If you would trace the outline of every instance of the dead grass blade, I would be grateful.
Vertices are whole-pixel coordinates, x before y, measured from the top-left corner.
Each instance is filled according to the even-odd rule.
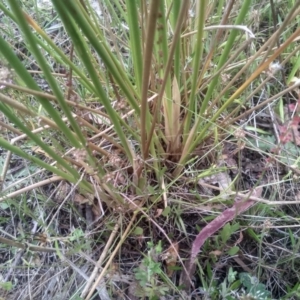
[[[202,229],[200,233],[196,237],[194,241],[192,246],[190,259],[189,259],[187,267],[188,274],[183,274],[183,282],[187,289],[189,286],[189,278],[191,278],[193,274],[195,265],[195,260],[202,246],[208,238],[212,236],[215,232],[222,228],[225,224],[232,220],[236,217],[255,204],[255,201],[251,199],[252,195],[256,197],[260,196],[262,192],[262,188],[257,188],[250,192],[247,196],[247,200],[239,198],[241,197],[236,197],[234,205],[230,208],[227,209]]]

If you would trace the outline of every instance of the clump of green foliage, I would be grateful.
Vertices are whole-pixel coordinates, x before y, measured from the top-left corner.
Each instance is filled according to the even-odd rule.
[[[265,157],[268,163],[283,164],[290,169],[282,180],[290,182],[292,171],[298,168],[296,144],[287,150],[285,157],[280,153],[289,125],[282,125],[277,146],[273,135],[247,123],[251,118],[280,98],[280,103],[270,109],[278,120],[284,113],[283,96],[295,91],[300,84],[296,79],[299,62],[295,41],[299,34],[299,1],[289,1],[285,7],[266,1],[190,1],[186,0],[116,1],[98,1],[99,11],[95,11],[93,1],[81,0],[64,1],[52,0],[50,10],[41,10],[38,1],[3,0],[0,4],[0,18],[4,25],[0,29],[0,125],[3,130],[0,137],[0,146],[7,154],[5,159],[1,156],[1,190],[0,206],[3,211],[2,225],[7,245],[33,250],[55,253],[57,261],[64,260],[76,274],[60,297],[65,298],[80,294],[82,298],[91,299],[96,289],[101,298],[110,297],[103,278],[114,268],[113,259],[126,254],[129,241],[134,242],[136,252],[140,242],[147,253],[135,268],[134,277],[141,289],[140,297],[159,298],[168,294],[181,295],[177,283],[168,278],[161,263],[152,257],[162,253],[162,246],[154,237],[163,235],[168,245],[180,241],[186,249],[179,248],[177,255],[186,284],[185,289],[189,290],[194,274],[205,291],[216,281],[211,270],[217,259],[206,259],[205,255],[216,249],[230,259],[245,248],[232,244],[232,239],[247,230],[247,238],[255,243],[256,255],[260,257],[267,244],[264,234],[248,227],[260,216],[297,225],[283,210],[272,210],[267,202],[253,205],[250,191],[261,189],[255,203],[266,197],[272,198],[278,192],[262,190],[268,185],[263,179],[267,168],[265,163],[258,179],[250,177],[250,186],[242,185],[250,170],[241,164],[243,150],[255,150]],[[267,283],[253,284],[251,275],[230,269],[229,274],[214,290],[214,296],[230,297],[242,287],[252,297],[270,297]],[[91,273],[89,268],[80,269],[67,258],[69,254],[80,266],[85,264],[99,244],[105,246]],[[291,254],[299,246],[292,233],[287,230],[284,234],[286,245],[292,245]],[[288,283],[282,278],[283,289],[291,294],[297,291],[296,283]],[[249,205],[240,210],[236,209],[236,198],[244,196]],[[251,207],[250,213],[254,221],[242,218],[238,222],[233,219]],[[213,229],[197,244],[193,240],[209,227]],[[15,156],[18,162],[30,167],[15,171]],[[262,36],[261,24],[267,21],[269,33]],[[31,232],[26,242],[18,240],[24,231]],[[206,264],[192,271],[197,258]],[[225,152],[226,142],[235,145],[235,150]],[[149,233],[154,243],[146,245],[145,236]],[[281,180],[267,177],[273,187]],[[9,277],[2,287],[11,290]],[[295,275],[299,267],[291,256]],[[183,262],[190,257],[192,261],[188,267]],[[256,271],[259,276],[263,273],[261,264]],[[36,231],[40,234],[41,246],[36,238]],[[278,9],[278,17],[275,21],[274,7]],[[200,247],[206,254],[199,258]],[[82,246],[87,236],[91,241]],[[231,207],[231,216],[224,217]],[[115,277],[111,275],[113,291]],[[44,188],[50,186],[51,193]]]

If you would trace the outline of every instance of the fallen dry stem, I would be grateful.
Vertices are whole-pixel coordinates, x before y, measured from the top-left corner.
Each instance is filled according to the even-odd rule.
[[[2,132],[5,127],[8,131],[9,131],[18,135],[21,135],[22,133],[22,132],[15,128],[1,121],[0,122],[0,128],[2,128]]]
[[[53,253],[57,252],[57,249],[53,248],[46,247],[42,247],[31,244],[18,242],[19,241],[15,241],[2,237],[0,237],[0,243],[1,243],[14,247],[31,251],[44,252]],[[62,249],[58,250],[61,251],[62,251]]]
[[[300,200],[298,201],[271,201],[258,197],[251,195],[251,200],[255,201],[256,202],[264,203],[270,205],[276,205],[295,204],[300,204]],[[226,195],[234,195],[238,197],[242,198],[246,200],[249,199],[249,193],[247,194],[245,194],[238,192],[231,191],[233,192],[228,191]],[[224,189],[205,183],[201,183],[201,185],[202,185],[211,189],[213,189],[222,192],[223,190]],[[266,185],[261,185],[263,186],[258,186],[255,188],[262,188]]]
[[[54,176],[52,177],[47,179],[36,183],[28,186],[6,195],[0,198],[0,202],[4,201],[17,196],[23,193],[30,191],[34,189],[57,181],[64,180],[62,177],[58,176]]]
[[[119,242],[112,253],[111,253],[110,257],[107,262],[102,271],[98,277],[94,284],[89,291],[89,293],[86,297],[85,300],[89,300],[92,297],[93,293],[103,278],[106,272],[110,266],[115,256],[119,250],[126,238],[137,216],[137,212],[139,211],[135,211],[133,214],[129,224],[128,225]]]
[[[104,260],[108,252],[108,251],[112,244],[115,239],[121,224],[122,218],[121,216],[120,216],[117,223],[116,223],[112,232],[107,242],[106,243],[105,247],[102,252],[96,264],[92,273],[87,281],[87,282],[81,294],[81,298],[85,298],[89,291],[97,275],[98,271],[101,267]]]

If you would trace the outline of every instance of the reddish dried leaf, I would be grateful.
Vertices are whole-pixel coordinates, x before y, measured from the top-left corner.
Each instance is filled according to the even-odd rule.
[[[292,120],[292,126],[298,126],[300,122],[300,116],[294,116]]]
[[[300,99],[297,99],[299,100],[295,103],[292,103],[288,105],[287,105],[289,109],[290,112],[299,112],[300,110]]]
[[[256,201],[251,200],[251,196],[260,197],[262,190],[262,188],[256,188],[253,192],[249,193],[249,197],[248,200],[237,198],[232,208],[227,209],[224,211],[217,217],[202,229],[200,233],[196,237],[192,245],[191,255],[187,266],[187,270],[188,274],[185,274],[184,279],[183,277],[183,282],[188,289],[190,281],[194,268],[196,258],[202,246],[208,238],[212,236],[215,232],[222,228],[225,224],[232,220],[238,215],[239,215],[252,206]]]
[[[294,116],[290,123],[286,125],[278,125],[278,130],[280,134],[279,138],[280,138],[281,143],[285,144],[288,142],[293,142],[297,145],[299,146],[300,144],[300,133],[298,130],[300,121],[300,117],[298,116]]]

